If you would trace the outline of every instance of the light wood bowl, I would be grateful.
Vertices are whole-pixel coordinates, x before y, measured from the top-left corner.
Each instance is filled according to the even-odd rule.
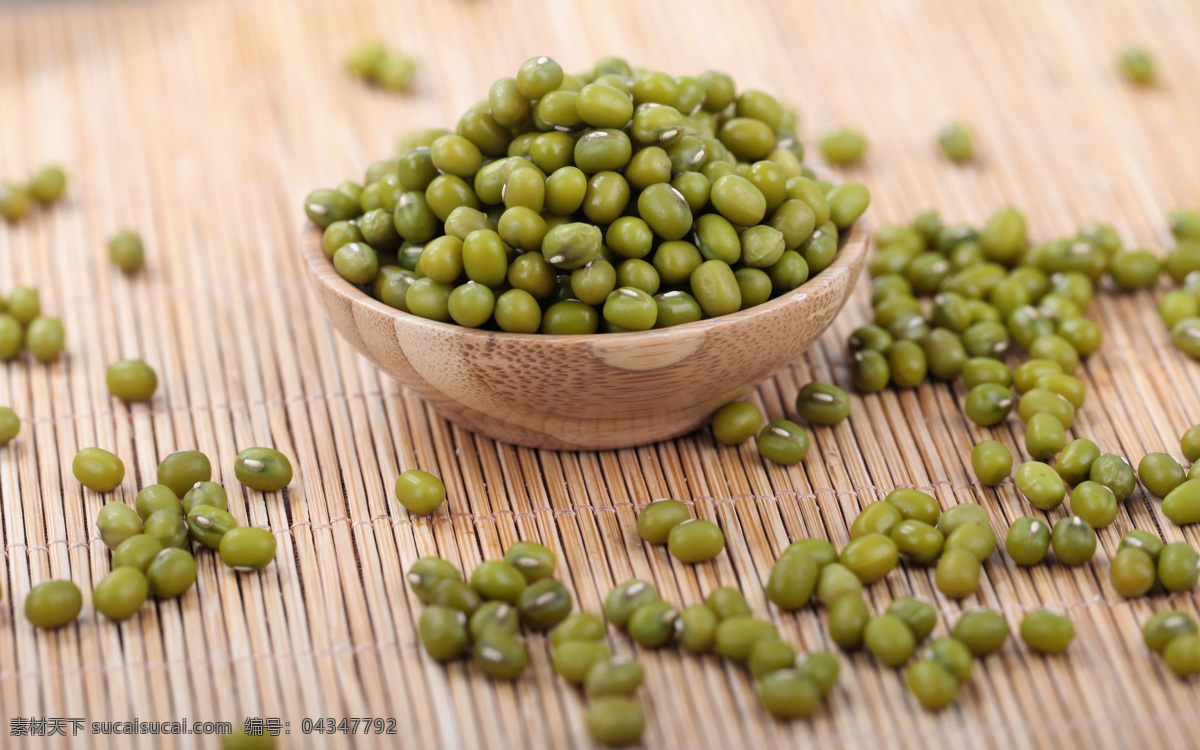
[[[341,278],[324,251],[321,230],[308,223],[303,232],[303,247],[312,289],[334,328],[371,362],[428,400],[442,416],[464,427],[503,442],[544,449],[591,450],[626,448],[673,438],[704,426],[716,409],[748,391],[797,357],[829,326],[846,301],[865,263],[867,230],[862,217],[842,237],[835,262],[800,287],[767,303],[730,315],[653,331],[573,336],[553,336],[485,331],[432,321],[388,307]]]

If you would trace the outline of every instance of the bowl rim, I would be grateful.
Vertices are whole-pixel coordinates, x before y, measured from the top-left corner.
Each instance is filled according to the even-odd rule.
[[[321,284],[353,305],[362,305],[374,312],[404,323],[427,328],[434,332],[482,340],[494,340],[497,336],[512,342],[554,342],[560,345],[570,342],[589,348],[598,341],[618,341],[633,346],[640,340],[659,341],[664,335],[706,332],[770,313],[799,302],[838,283],[843,275],[847,275],[847,298],[856,275],[855,266],[864,263],[868,244],[868,231],[864,213],[844,232],[839,232],[838,250],[833,262],[799,286],[771,300],[738,312],[665,328],[615,333],[567,334],[517,333],[469,327],[427,319],[389,306],[374,298],[338,274],[323,245],[323,229],[306,219],[302,231],[303,252],[312,282]]]

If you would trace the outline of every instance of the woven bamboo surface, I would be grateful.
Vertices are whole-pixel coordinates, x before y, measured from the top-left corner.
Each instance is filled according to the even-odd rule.
[[[0,400],[27,417],[21,437],[1,452],[0,746],[57,747],[68,741],[8,737],[14,717],[230,721],[258,715],[290,722],[279,747],[550,748],[588,745],[580,693],[554,676],[545,639],[530,637],[531,667],[517,684],[496,685],[465,662],[442,667],[423,655],[414,628],[419,609],[401,573],[419,555],[440,554],[468,569],[519,539],[542,541],[560,554],[560,574],[584,610],[595,612],[612,584],[639,575],[680,605],[696,603],[716,585],[738,585],[800,650],[828,647],[823,610],[784,615],[766,604],[760,585],[788,540],[815,535],[842,545],[856,511],[898,485],[930,488],[944,506],[975,501],[989,508],[997,535],[1029,509],[1009,484],[994,491],[972,483],[968,447],[986,436],[1021,446],[1020,422],[982,430],[963,418],[961,384],[855,398],[849,422],[813,430],[810,457],[795,469],[764,464],[751,445],[719,448],[707,430],[657,446],[601,453],[541,452],[488,442],[442,420],[338,340],[312,302],[297,259],[304,193],[356,174],[410,129],[448,123],[530,54],[552,54],[570,71],[610,52],[678,74],[717,67],[800,105],[806,139],[842,121],[863,127],[872,142],[867,162],[843,173],[870,185],[874,227],[935,206],[950,220],[978,222],[1006,202],[1026,210],[1036,240],[1065,235],[1089,217],[1111,221],[1130,245],[1163,248],[1167,209],[1200,203],[1200,6],[1186,0],[832,1],[586,3],[493,1],[199,0],[195,2],[37,2],[0,5],[0,178],[20,179],[44,162],[62,162],[72,177],[68,200],[15,227],[0,227],[0,290],[31,282],[69,330],[68,356],[49,368],[25,361],[0,367]],[[840,686],[812,720],[781,724],[764,715],[743,669],[670,649],[643,653],[648,748],[837,747],[1182,747],[1196,744],[1200,723],[1197,689],[1176,679],[1140,644],[1140,624],[1168,606],[1197,611],[1194,594],[1121,601],[1107,584],[1107,564],[1121,535],[1134,526],[1200,545],[1196,529],[1180,530],[1140,488],[1102,539],[1093,565],[1021,569],[999,552],[987,562],[979,595],[957,605],[937,594],[928,571],[903,566],[867,592],[875,611],[910,591],[936,600],[944,634],[963,607],[999,607],[1015,629],[1023,612],[1048,604],[1068,611],[1079,633],[1067,656],[1033,656],[1016,640],[978,666],[954,707],[934,717],[919,710],[897,673],[860,654],[844,657]],[[118,451],[130,470],[115,497],[130,502],[167,452],[194,447],[213,455],[239,521],[272,529],[280,542],[277,562],[260,574],[238,575],[204,554],[196,587],[179,600],[148,604],[119,627],[93,611],[88,591],[109,570],[109,554],[92,527],[105,498],[80,488],[68,469],[75,450],[92,444]],[[1178,434],[1200,418],[1199,370],[1171,347],[1153,309],[1157,292],[1101,296],[1091,313],[1106,331],[1106,346],[1081,369],[1090,394],[1073,431],[1135,461],[1152,449],[1178,453]],[[688,567],[637,539],[637,507],[669,495],[725,528],[728,551],[712,563]],[[752,395],[769,419],[786,416],[799,386],[815,378],[849,387],[844,337],[868,318],[864,283],[833,327],[810,351]],[[416,91],[405,97],[368,89],[344,75],[339,60],[355,43],[378,36],[410,51],[422,62]],[[69,577],[85,590],[85,611],[74,627],[38,633],[24,620],[20,603],[34,582]],[[236,485],[230,462],[242,446],[274,445],[293,457],[297,476],[287,493],[263,496]],[[397,472],[419,466],[445,478],[450,503],[432,519],[410,519],[390,493]],[[103,368],[120,357],[141,357],[156,365],[162,386],[152,403],[127,407],[106,395]],[[974,125],[983,156],[977,165],[953,168],[935,154],[932,135],[952,115]],[[148,245],[148,271],[127,279],[104,261],[103,239],[122,224],[139,228]],[[1148,43],[1162,63],[1162,85],[1136,91],[1114,74],[1114,53],[1131,40]],[[304,718],[395,717],[396,738],[303,735]],[[70,746],[163,748],[165,739],[86,735]],[[182,736],[171,747],[216,747],[215,737]]]

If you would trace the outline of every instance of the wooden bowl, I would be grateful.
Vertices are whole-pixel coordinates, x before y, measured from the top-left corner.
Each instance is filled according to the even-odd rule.
[[[745,393],[793,360],[829,326],[846,301],[865,263],[867,231],[861,217],[842,238],[835,262],[797,289],[760,305],[737,313],[660,330],[614,334],[555,336],[484,331],[429,320],[385,306],[339,276],[322,247],[322,230],[308,223],[303,232],[303,244],[311,285],[330,322],[346,340],[378,367],[427,399],[442,416],[464,427],[500,441],[537,448],[580,450],[626,448],[677,437],[705,424],[715,410]]]

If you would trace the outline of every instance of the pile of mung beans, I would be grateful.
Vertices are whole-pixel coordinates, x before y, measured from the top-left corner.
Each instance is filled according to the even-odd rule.
[[[542,544],[521,541],[507,548],[502,560],[484,561],[474,568],[467,583],[456,566],[438,557],[422,557],[411,566],[406,577],[415,596],[426,605],[417,628],[426,653],[439,662],[452,661],[470,653],[473,663],[485,674],[499,680],[512,681],[518,679],[528,664],[528,648],[517,636],[520,625],[537,632],[552,630],[553,669],[573,684],[584,685],[589,702],[586,723],[594,737],[605,744],[622,745],[636,741],[645,729],[644,712],[632,695],[642,682],[642,665],[627,656],[613,656],[604,644],[605,628],[597,616],[582,612],[569,617],[574,601],[567,587],[555,579],[556,555]],[[657,632],[665,642],[673,630],[675,622],[664,617],[655,623],[645,621],[646,633]]]
[[[783,611],[794,611],[809,605],[813,599],[828,608],[829,639],[847,652],[863,647],[884,664],[897,669],[908,664],[904,680],[919,702],[930,711],[946,707],[956,699],[959,683],[970,677],[972,657],[995,653],[1008,637],[1008,626],[1002,615],[982,609],[963,614],[950,636],[933,641],[920,659],[909,663],[918,646],[931,635],[939,615],[931,603],[911,595],[894,599],[885,613],[872,617],[862,587],[883,579],[903,557],[913,566],[934,566],[937,589],[952,600],[973,595],[978,586],[981,562],[990,556],[996,545],[984,508],[967,503],[942,511],[935,498],[916,490],[900,488],[864,509],[850,526],[851,541],[839,554],[829,541],[818,539],[801,540],[790,545],[775,563],[765,588],[766,597]],[[1066,649],[1075,633],[1071,621],[1063,615],[1043,610],[1026,615],[1021,626],[1021,637],[1032,650],[1056,654]]]
[[[1051,512],[1070,495],[1072,515],[1052,524],[1035,517],[1019,518],[1009,529],[1004,547],[1020,566],[1042,563],[1050,551],[1065,566],[1090,562],[1097,546],[1096,528],[1108,526],[1138,483],[1132,467],[1123,457],[1102,453],[1093,440],[1065,438],[1087,391],[1073,374],[1080,360],[1100,348],[1100,329],[1084,316],[1098,282],[1106,273],[1116,288],[1127,291],[1154,284],[1163,266],[1178,279],[1200,270],[1200,250],[1192,268],[1191,231],[1200,236],[1200,215],[1181,210],[1170,215],[1171,230],[1180,242],[1162,265],[1151,252],[1122,250],[1116,233],[1101,224],[1086,224],[1078,237],[1032,248],[1028,243],[1024,217],[1014,209],[1002,209],[981,229],[943,226],[935,214],[925,213],[910,227],[886,227],[877,238],[881,251],[870,260],[875,324],[855,330],[850,339],[855,384],[864,392],[919,385],[929,374],[946,381],[962,377],[968,387],[966,415],[979,426],[999,425],[1014,407],[1026,425],[1024,444],[1030,459],[1019,466],[1014,483],[1031,506]],[[977,592],[983,562],[997,546],[986,511],[979,505],[960,505],[943,512],[935,497],[903,487],[863,509],[850,528],[851,542],[839,553],[827,540],[796,541],[779,558],[766,585],[767,598],[786,612],[806,606],[814,598],[829,608],[829,637],[844,650],[865,647],[888,666],[903,667],[937,622],[933,605],[910,596],[895,600],[886,613],[871,617],[862,586],[884,578],[903,558],[913,565],[934,567],[934,584],[947,597],[960,600]],[[971,611],[961,617],[951,637],[938,640],[905,673],[906,683],[922,705],[934,711],[953,703],[959,682],[970,676],[970,658],[999,650],[1008,636],[1007,622],[995,612]],[[1124,539],[1108,573],[1115,592],[1124,597],[1192,589],[1200,576],[1200,557],[1186,541],[1167,545],[1150,532],[1133,530]],[[717,441],[734,446],[758,434],[759,454],[785,466],[800,462],[808,450],[808,434],[796,423],[778,419],[761,430],[762,413],[750,402],[733,402],[715,413],[711,428]],[[1151,453],[1142,459],[1137,472],[1148,491],[1164,499],[1164,515],[1177,523],[1200,523],[1200,482],[1167,453]],[[1076,632],[1070,618],[1049,610],[1036,610],[1023,617],[1019,634],[1031,650],[1052,655],[1067,650]],[[850,397],[838,387],[813,381],[796,395],[796,414],[814,425],[836,425],[850,414]],[[649,504],[637,518],[640,537],[659,544],[691,514],[684,504],[665,499]],[[972,449],[972,466],[982,485],[997,486],[1013,473],[1013,456],[1002,442],[987,439]],[[1181,676],[1200,669],[1200,639],[1177,645],[1168,665]],[[1184,288],[1161,306],[1183,316],[1198,314],[1197,294]],[[1180,446],[1187,461],[1200,459],[1199,425],[1184,435]],[[1002,359],[1014,341],[1033,356],[1014,370]],[[936,295],[928,318],[917,296]],[[764,631],[763,652],[783,651]]]
[[[179,451],[166,456],[157,468],[157,483],[141,488],[132,507],[120,501],[109,502],[100,509],[95,526],[102,542],[113,552],[111,570],[93,589],[94,608],[115,622],[132,617],[151,594],[162,599],[182,596],[196,580],[196,561],[190,549],[192,541],[217,552],[224,563],[237,571],[261,570],[274,559],[277,545],[273,532],[255,527],[240,527],[228,510],[228,496],[221,484],[212,481],[211,461],[200,451]],[[67,580],[52,580],[39,583],[26,596],[24,608],[27,619],[38,628],[56,628],[68,624],[78,616],[83,602],[77,585]],[[235,475],[242,484],[264,493],[284,489],[293,477],[289,459],[274,449],[255,447],[240,452],[234,462]],[[110,493],[122,483],[126,473],[123,461],[111,452],[92,447],[77,452],[71,469],[82,485],[98,493]]]
[[[0,182],[0,217],[10,223],[16,223],[25,218],[34,203],[48,205],[58,201],[62,196],[66,188],[66,176],[62,169],[56,166],[47,166],[37,171],[25,185],[8,182]]]
[[[1078,439],[1067,445],[1067,434],[1086,398],[1086,387],[1074,374],[1082,358],[1097,352],[1103,338],[1098,326],[1084,316],[1099,282],[1107,276],[1115,290],[1129,291],[1153,286],[1163,272],[1184,287],[1161,298],[1159,312],[1181,351],[1200,357],[1200,212],[1180,208],[1169,216],[1169,226],[1177,242],[1162,261],[1151,251],[1122,249],[1120,238],[1111,228],[1091,221],[1075,237],[1038,245],[1028,243],[1025,218],[1013,208],[996,211],[981,231],[965,225],[946,227],[934,213],[921,214],[911,226],[884,227],[877,236],[879,251],[869,262],[875,323],[855,330],[850,337],[853,379],[862,392],[876,392],[891,384],[902,388],[915,387],[929,375],[948,382],[961,377],[968,390],[964,404],[965,415],[978,426],[1000,425],[1014,408],[1025,425],[1024,445],[1030,459],[1019,466],[1014,482],[1032,506],[1051,511],[1064,501],[1066,484],[1072,485],[1072,513],[1089,527],[1102,528],[1115,520],[1118,504],[1128,498],[1138,484],[1131,465],[1122,456],[1103,454],[1092,440]],[[1164,498],[1163,513],[1178,524],[1200,522],[1200,483],[1192,484],[1177,460],[1165,453],[1150,453],[1138,465],[1147,491]],[[1012,456],[1004,445],[990,439],[974,447],[971,461],[980,482],[994,487],[1012,471]],[[1183,453],[1190,462],[1200,456],[1199,430],[1183,437]],[[1014,343],[1032,357],[1012,370],[1002,358]],[[918,297],[934,295],[928,316]],[[1054,469],[1045,463],[1059,456]]]
[[[870,196],[862,184],[820,181],[803,163],[795,113],[761,90],[738,90],[729,75],[711,70],[694,78],[632,68],[621,58],[604,58],[591,69],[570,76],[550,57],[534,57],[490,88],[488,99],[467,110],[455,131],[429,130],[412,139],[405,153],[370,165],[361,184],[351,181],[310,193],[303,202],[309,219],[324,230],[324,246],[339,274],[389,306],[431,320],[519,333],[584,334],[660,328],[738,312],[797,287],[834,261],[839,237],[866,209]]]
[[[783,640],[772,622],[753,616],[750,606],[740,591],[729,587],[716,587],[703,603],[680,609],[660,599],[655,588],[647,582],[635,579],[621,584],[611,591],[605,601],[605,617],[616,627],[626,630],[631,638],[644,648],[658,648],[677,642],[692,654],[705,654],[715,650],[720,656],[746,666],[757,681],[757,691],[764,709],[780,718],[803,718],[809,716],[836,683],[841,668],[834,654],[821,651],[798,657],[792,646]]]
[[[878,251],[869,262],[875,323],[856,330],[849,339],[855,384],[864,392],[875,392],[887,386],[914,387],[928,376],[947,381],[962,377],[969,390],[966,406],[968,418],[984,427],[1001,422],[1016,403],[1023,422],[1039,412],[1052,412],[1068,430],[1086,391],[1073,374],[1080,361],[1099,349],[1103,337],[1096,323],[1084,317],[1099,283],[1107,277],[1113,289],[1123,292],[1153,287],[1164,274],[1182,287],[1161,297],[1158,310],[1177,347],[1189,356],[1200,357],[1200,211],[1178,208],[1167,217],[1175,244],[1162,259],[1149,250],[1126,250],[1113,228],[1093,221],[1083,225],[1076,236],[1038,245],[1029,243],[1024,216],[1012,207],[997,211],[981,230],[965,225],[945,226],[932,211],[919,215],[911,226],[884,227],[876,235]],[[1032,358],[1013,372],[999,360],[1015,343]],[[934,296],[928,316],[918,297]],[[1015,403],[1008,388],[1014,384],[1022,399]]]
[[[950,381],[961,377],[970,389],[965,407],[968,418],[982,426],[997,424],[1010,412],[1015,402],[1009,390],[1015,375],[1001,359],[1014,343],[1038,362],[1016,384],[1022,398],[1017,410],[1024,421],[1039,412],[1052,412],[1068,429],[1085,392],[1073,374],[1081,359],[1097,351],[1103,338],[1098,326],[1083,315],[1092,301],[1094,286],[1120,248],[1120,239],[1108,226],[1087,224],[1077,237],[1034,246],[1028,242],[1025,217],[1014,208],[998,210],[980,231],[967,225],[946,226],[932,211],[918,216],[911,226],[884,227],[876,235],[878,250],[868,263],[872,281],[873,324],[855,330],[849,340],[854,382],[861,392],[877,392],[890,385],[911,389],[930,377]],[[919,297],[933,295],[928,316]]]
[[[507,548],[503,560],[481,562],[472,572],[468,584],[456,567],[439,557],[423,557],[412,565],[407,575],[412,592],[427,605],[420,618],[419,634],[426,651],[438,661],[450,661],[464,655],[470,648],[475,665],[494,679],[516,680],[529,662],[525,645],[515,637],[519,624],[538,631],[548,630],[566,619],[573,606],[572,596],[563,584],[553,579],[557,558],[551,550],[537,543],[519,542]]]
[[[59,359],[65,343],[65,331],[60,319],[43,315],[39,291],[32,287],[15,287],[7,298],[0,296],[0,361],[10,361],[16,359],[23,350],[28,350],[35,359],[46,364]]]
[[[963,409],[969,419],[984,428],[1000,424],[1015,407],[1025,425],[1024,448],[1030,458],[1018,467],[1013,480],[1023,499],[1039,511],[1052,512],[1069,499],[1071,514],[1052,523],[1032,515],[1020,518],[1009,528],[1004,547],[1020,566],[1037,565],[1051,552],[1060,564],[1079,567],[1092,559],[1097,546],[1096,530],[1114,523],[1120,505],[1142,484],[1148,493],[1163,499],[1163,515],[1180,525],[1200,522],[1200,425],[1189,429],[1180,440],[1181,455],[1193,465],[1189,472],[1170,453],[1148,453],[1135,468],[1124,457],[1104,452],[1089,438],[1066,439],[1087,394],[1084,385],[1073,374],[1081,359],[1098,350],[1102,337],[1097,325],[1083,317],[1102,279],[1121,292],[1153,287],[1164,273],[1184,288],[1164,295],[1158,308],[1178,347],[1190,355],[1191,329],[1200,327],[1200,213],[1185,208],[1172,212],[1167,221],[1177,244],[1162,259],[1148,250],[1124,250],[1115,231],[1094,221],[1083,226],[1077,236],[1039,246],[1028,243],[1024,216],[1008,207],[995,213],[981,231],[967,226],[945,227],[934,213],[921,214],[911,226],[884,227],[877,237],[879,252],[869,261],[875,322],[851,334],[852,374],[860,391],[875,392],[888,386],[915,387],[930,374],[944,381],[961,377],[968,390]],[[1126,598],[1191,590],[1200,578],[1200,556],[1187,541],[1167,544],[1151,532],[1134,529],[1122,539],[1107,576],[1116,594]],[[872,539],[883,568],[890,569],[898,555],[887,541],[910,546],[909,562],[920,562],[922,550],[943,547],[935,578],[942,593],[955,597],[955,578],[971,579],[972,564],[945,564],[950,538],[895,532],[910,519],[882,510],[880,502],[865,508],[851,529],[852,547],[879,527],[893,529]],[[1014,457],[1002,442],[986,439],[973,447],[970,463],[981,484],[995,487],[1013,475]],[[1038,617],[1021,629],[1024,638],[1049,638],[1038,650],[1054,652],[1054,644],[1068,644],[1074,629],[1058,615],[1035,613]],[[1188,675],[1195,646],[1185,639],[1168,665],[1180,675]],[[1003,359],[1014,342],[1032,357],[1013,369]],[[996,541],[990,531],[977,535],[978,551],[990,553]],[[917,297],[935,295],[928,315]],[[843,604],[865,622],[864,607]],[[923,505],[936,511],[936,501],[929,497]],[[962,596],[975,589],[963,584]]]
[[[529,660],[525,645],[515,637],[520,624],[539,632],[554,628],[550,637],[553,669],[569,683],[583,686],[588,702],[586,725],[595,739],[611,746],[635,743],[645,731],[645,712],[633,696],[643,679],[643,668],[633,657],[613,654],[605,643],[605,622],[591,612],[571,615],[572,597],[563,585],[552,579],[557,559],[552,551],[537,543],[519,542],[508,548],[502,560],[480,563],[465,583],[458,569],[443,559],[425,556],[414,563],[407,574],[414,595],[428,606],[421,614],[418,630],[427,654],[441,662],[457,659],[469,651],[478,669],[496,679],[517,680]],[[769,622],[753,617],[745,597],[734,588],[716,588],[704,603],[681,609],[660,599],[653,585],[635,578],[612,589],[604,601],[604,617],[642,648],[652,649],[678,643],[695,655],[714,651],[748,667],[758,681],[758,691],[764,707],[777,717],[790,718],[809,716],[836,681],[840,667],[835,656],[821,651],[800,659]]]

